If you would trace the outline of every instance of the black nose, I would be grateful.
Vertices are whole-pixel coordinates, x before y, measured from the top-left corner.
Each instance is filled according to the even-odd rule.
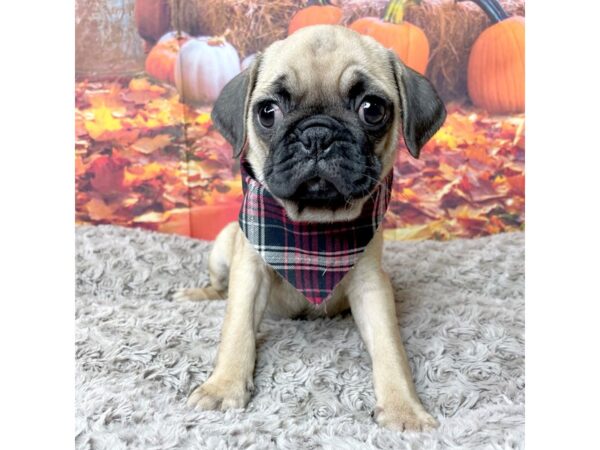
[[[327,116],[313,116],[303,121],[297,126],[299,138],[303,148],[306,152],[312,155],[324,155],[329,151],[334,139],[334,135],[337,122],[333,119]]]

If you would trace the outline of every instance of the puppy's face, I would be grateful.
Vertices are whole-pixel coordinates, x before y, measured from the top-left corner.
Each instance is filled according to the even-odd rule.
[[[416,158],[422,146],[441,125],[445,117],[444,106],[427,80],[405,66],[391,53],[374,40],[342,27],[332,26],[313,26],[299,31],[282,41],[275,42],[247,69],[225,87],[213,110],[213,120],[218,129],[232,144],[238,154],[247,147],[246,159],[250,162],[254,175],[282,203],[291,219],[318,221],[351,220],[359,214],[365,201],[376,186],[390,171],[396,154],[398,136],[403,133],[408,148]]]

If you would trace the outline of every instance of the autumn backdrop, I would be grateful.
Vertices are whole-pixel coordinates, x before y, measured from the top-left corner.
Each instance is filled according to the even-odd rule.
[[[239,169],[229,146],[213,127],[210,118],[211,105],[225,83],[247,66],[256,52],[301,27],[321,23],[339,23],[369,35],[395,51],[406,63],[430,78],[446,102],[449,113],[445,124],[423,150],[419,160],[412,159],[402,147],[399,153],[392,202],[385,223],[387,239],[405,239],[471,237],[524,228],[524,2],[487,0],[456,2],[452,0],[407,1],[399,0],[296,1],[216,0],[76,0],[75,170],[76,182],[76,222],[136,226],[211,240],[224,224],[236,219],[242,194]]]

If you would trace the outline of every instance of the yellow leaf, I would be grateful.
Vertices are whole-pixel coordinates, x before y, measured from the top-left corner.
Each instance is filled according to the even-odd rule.
[[[457,147],[458,142],[455,136],[448,132],[448,128],[442,128],[433,136],[433,140],[439,145],[442,144],[448,147],[453,149]]]
[[[445,225],[446,219],[439,219],[423,225],[417,225],[394,229],[388,229],[384,230],[384,239],[391,240],[397,240],[401,241],[408,240],[416,240],[436,238],[439,239],[449,239],[449,233]]]
[[[196,123],[203,125],[209,123],[211,120],[210,114],[208,113],[200,113],[196,119]]]
[[[162,212],[158,212],[152,211],[139,216],[133,219],[133,222],[138,223],[159,223],[164,221],[168,217]]]
[[[503,175],[499,175],[493,180],[494,185],[501,185],[507,182],[507,178]]]
[[[153,92],[162,93],[166,92],[166,89],[158,85],[153,84],[149,82],[148,78],[135,78],[130,81],[129,86],[128,86],[130,90],[135,92],[140,91],[149,91]]]
[[[130,185],[136,182],[149,180],[154,178],[161,174],[163,170],[163,166],[156,162],[155,162],[140,166],[131,166],[126,169],[124,179],[124,185]]]
[[[407,187],[406,187],[402,189],[402,190],[398,195],[399,198],[408,201],[415,201],[419,200],[418,197],[413,190]]]
[[[103,133],[118,131],[122,129],[121,121],[113,117],[112,110],[106,107],[100,107],[94,109],[91,111],[93,119],[85,121],[85,127],[90,137],[96,140],[101,137]]]
[[[136,196],[131,196],[129,197],[124,199],[121,203],[122,206],[125,207],[129,208],[133,206],[139,202],[139,198]]]
[[[130,90],[135,91],[149,90],[151,87],[151,83],[145,78],[135,78],[130,81],[129,86],[128,86]]]
[[[101,199],[97,198],[93,198],[84,205],[89,215],[92,220],[105,220],[111,218],[116,207],[114,206],[109,206]]]

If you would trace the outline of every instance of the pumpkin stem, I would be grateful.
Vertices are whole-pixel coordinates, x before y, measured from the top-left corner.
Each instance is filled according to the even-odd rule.
[[[177,29],[175,39],[176,39],[179,45],[181,45],[183,40],[185,40],[185,37],[182,31]]]
[[[227,28],[223,34],[218,36],[215,36],[210,38],[206,41],[208,45],[213,46],[221,46],[225,44],[226,42],[226,37],[231,33],[231,29]]]
[[[384,11],[383,18],[384,21],[399,24],[403,22],[404,18],[405,7],[410,4],[414,4],[419,5],[421,2],[421,0],[390,0],[387,5]]]
[[[471,1],[479,6],[486,14],[493,24],[501,21],[509,17],[509,16],[504,9],[500,3],[496,0],[456,0],[456,2]]]

